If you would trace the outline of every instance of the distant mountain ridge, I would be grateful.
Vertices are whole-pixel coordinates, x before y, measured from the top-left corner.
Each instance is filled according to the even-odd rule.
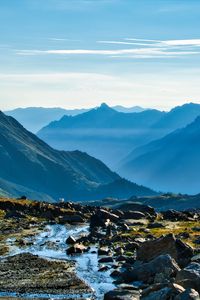
[[[148,186],[164,191],[183,193],[195,194],[199,193],[200,159],[200,115],[190,124],[185,127],[175,131],[161,139],[156,140],[148,144],[133,151],[124,164],[120,168],[120,174],[124,174],[128,178],[134,180],[138,183],[148,184]]]
[[[37,107],[29,107],[25,108],[18,108],[11,110],[5,111],[5,115],[6,114],[13,117],[19,122],[28,130],[34,133],[38,132],[39,130],[53,121],[58,120],[64,116],[64,115],[73,116],[86,112],[92,109],[93,108],[87,108],[89,109],[84,108],[76,109],[66,109],[58,107],[53,108]],[[139,106],[128,107],[124,107],[119,105],[112,107],[117,111],[126,113],[133,112],[140,112],[145,110],[147,110]]]
[[[157,122],[153,125],[153,128],[157,128],[162,130],[166,128],[169,132],[176,129],[181,128],[187,125],[193,121],[194,121],[196,117],[200,115],[200,104],[192,103],[187,103],[183,105],[175,107],[166,114]]]
[[[119,112],[128,113],[137,112],[141,112],[146,110],[150,110],[149,109],[141,107],[142,106],[123,107],[125,106],[119,105],[115,105],[117,106],[113,106],[112,108]]]
[[[78,149],[100,159],[111,167],[117,163],[124,155],[136,145],[149,141],[149,136],[147,132],[152,125],[161,118],[164,113],[156,110],[148,110],[138,113],[124,113],[118,112],[104,103],[99,107],[91,110],[85,113],[72,117],[68,116],[64,116],[58,121],[51,122],[50,124],[39,131],[38,136],[54,147],[59,149],[72,150]]]
[[[113,172],[105,165],[100,161],[82,152],[78,151],[69,152],[56,150],[52,148],[33,134],[29,132],[19,123],[15,119],[0,112],[0,162],[1,166],[0,171],[0,190],[4,194],[18,196],[24,193],[28,196],[33,199],[34,197],[51,201],[56,200],[61,197],[70,200],[74,200],[95,199],[102,196],[116,196],[120,195],[125,197],[131,194],[156,194],[151,190],[144,187],[140,187],[130,182],[123,179],[117,174]],[[119,185],[121,185],[121,189],[119,191]],[[109,184],[112,187],[109,189]]]
[[[74,115],[82,113],[88,111],[87,109],[77,109],[69,110],[61,108],[54,108],[34,107],[29,107],[25,108],[18,108],[13,110],[7,111],[5,111],[5,115],[6,114],[13,117],[19,122],[28,130],[34,133],[38,131],[43,127],[51,122],[51,121],[58,120],[64,115]]]

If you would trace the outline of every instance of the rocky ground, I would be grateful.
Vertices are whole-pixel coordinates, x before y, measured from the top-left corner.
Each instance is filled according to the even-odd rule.
[[[0,260],[0,290],[3,292],[9,292],[26,293],[61,294],[74,294],[74,290],[76,289],[76,293],[84,294],[85,293],[90,292],[90,288],[74,274],[74,264],[70,262],[55,260],[48,260],[29,253],[23,253],[6,258]]]
[[[76,276],[74,263],[65,261],[52,261],[29,254],[22,254],[11,257],[6,257],[10,250],[5,241],[9,238],[15,237],[18,246],[23,247],[30,241],[27,237],[33,236],[44,229],[45,225],[50,223],[69,224],[78,224],[90,223],[90,233],[78,239],[72,236],[66,240],[66,251],[70,255],[80,254],[89,251],[90,246],[96,244],[99,258],[99,273],[109,270],[116,285],[115,289],[103,295],[105,300],[120,299],[166,300],[170,299],[180,300],[199,299],[200,287],[200,210],[196,209],[182,212],[171,210],[157,213],[153,208],[146,205],[134,203],[127,209],[116,210],[70,203],[62,203],[56,205],[29,201],[25,199],[0,199],[0,252],[1,256],[0,265],[0,291],[27,292],[67,294],[74,293],[81,293],[82,295],[90,290],[88,286]]]

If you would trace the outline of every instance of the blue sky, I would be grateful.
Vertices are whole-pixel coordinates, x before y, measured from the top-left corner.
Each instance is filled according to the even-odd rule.
[[[106,102],[111,105],[121,104],[125,106],[140,105],[146,107],[155,107],[161,109],[169,109],[173,106],[192,101],[200,104],[200,86],[199,82],[200,74],[200,0],[34,0],[0,0],[0,108],[4,110],[17,107],[36,106],[52,107],[59,106],[68,108],[96,106],[102,102]]]

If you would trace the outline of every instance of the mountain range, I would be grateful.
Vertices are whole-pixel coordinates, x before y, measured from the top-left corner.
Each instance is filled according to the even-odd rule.
[[[69,110],[61,108],[55,108],[33,107],[28,107],[26,108],[18,108],[13,110],[5,111],[5,114],[11,116],[17,120],[19,122],[28,130],[34,133],[38,131],[43,127],[51,122],[55,120],[59,120],[62,116],[67,115],[75,115],[89,111],[86,109],[77,109]]]
[[[41,128],[47,125],[51,122],[57,120],[61,118],[65,115],[74,116],[88,111],[92,109],[83,109],[85,108],[77,109],[66,109],[57,107],[55,108],[33,107],[28,107],[26,108],[18,108],[11,110],[5,111],[5,115],[6,114],[13,117],[19,122],[28,130],[34,133],[38,132]],[[127,113],[132,112],[141,112],[145,110],[145,109],[139,106],[128,107],[120,106],[122,105],[118,105],[113,107],[116,111]]]
[[[131,195],[143,195],[156,194],[152,190],[135,184],[123,179],[117,174],[111,171],[105,164],[83,152],[77,151],[59,151],[52,148],[33,134],[28,131],[18,122],[13,118],[6,115],[0,111],[0,162],[1,166],[0,171],[0,193],[6,195],[19,196],[23,194],[32,199],[38,199],[52,201],[62,198],[69,200],[100,199],[107,196],[120,197],[127,197]]]
[[[75,116],[64,116],[58,121],[51,122],[49,125],[43,128],[38,132],[38,136],[52,146],[58,149],[70,150],[74,150],[78,149],[87,153],[100,159],[110,167],[114,167],[118,162],[122,158],[135,147],[151,140],[151,137],[148,129],[166,113],[155,110],[148,110],[138,113],[126,113],[118,112],[104,103],[99,107],[91,110],[85,113]]]
[[[78,149],[87,153],[101,160],[110,167],[116,170],[124,159],[133,151],[138,147],[142,146],[152,141],[163,137],[173,131],[177,129],[185,126],[192,122],[200,113],[200,104],[190,103],[174,108],[168,112],[163,112],[151,109],[135,113],[128,113],[118,112],[104,103],[99,107],[75,116],[63,116],[60,120],[52,122],[43,128],[38,132],[38,136],[55,148],[62,150],[74,150]]]
[[[154,141],[136,149],[136,150],[131,153],[123,163],[119,170],[120,174],[124,174],[128,178],[134,180],[138,183],[142,183],[154,188],[164,191],[169,191],[193,194],[199,193],[200,160],[200,117],[197,117],[194,121],[185,127],[174,131],[163,138]]]

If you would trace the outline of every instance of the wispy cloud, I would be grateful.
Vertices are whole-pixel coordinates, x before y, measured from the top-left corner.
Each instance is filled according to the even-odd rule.
[[[143,46],[147,46],[145,45],[150,46],[151,46],[151,45],[143,43],[134,42],[122,41],[97,41],[97,43],[104,44],[111,44],[126,45],[135,45],[139,46],[137,45]]]
[[[66,42],[64,41],[71,42],[80,42],[80,40],[67,38],[57,38],[54,37],[47,39],[52,41],[59,42]]]
[[[171,46],[200,46],[200,39],[188,39],[184,40],[174,40],[162,41],[162,44],[165,44]]]
[[[104,47],[104,49],[64,49],[42,50],[37,49],[29,50],[19,50],[16,52],[18,55],[22,55],[26,56],[31,55],[92,55],[107,56],[113,58],[117,57],[138,58],[159,58],[172,57],[170,58],[179,57],[200,54],[200,39],[171,40],[156,40],[127,38],[121,41],[110,41],[112,40],[104,41],[97,41],[97,43],[102,44],[108,45],[110,44],[122,46],[126,45],[131,47],[130,48],[114,49],[108,49]],[[128,40],[131,41],[133,42],[128,42]]]

